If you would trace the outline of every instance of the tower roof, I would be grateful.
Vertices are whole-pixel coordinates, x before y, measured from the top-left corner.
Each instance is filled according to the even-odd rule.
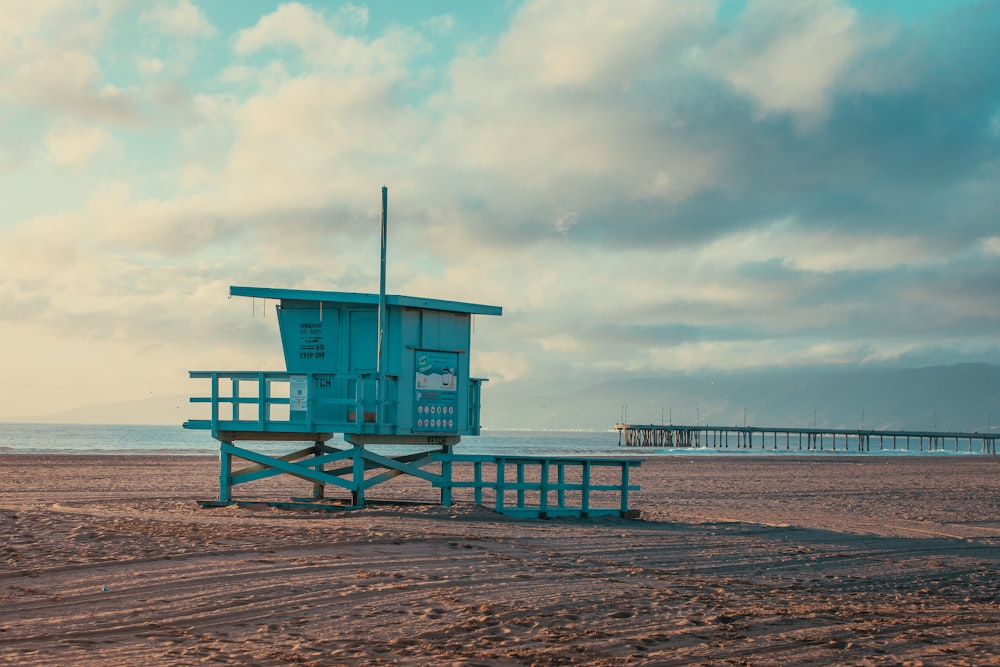
[[[230,295],[296,301],[307,301],[334,303],[374,305],[378,305],[379,294],[274,288],[243,286],[230,286]],[[493,315],[498,316],[502,315],[502,307],[496,306],[401,295],[390,295],[386,294],[386,305],[401,307],[443,311],[470,314]]]

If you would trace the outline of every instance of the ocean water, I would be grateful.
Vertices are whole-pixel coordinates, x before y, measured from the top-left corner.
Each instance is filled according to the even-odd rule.
[[[844,451],[843,439],[838,443],[825,442],[823,450],[797,450],[795,442],[786,450],[784,440],[773,446],[769,441],[762,448],[758,442],[753,448],[646,448],[618,447],[618,432],[550,431],[506,431],[484,430],[480,436],[467,436],[455,449],[455,453],[521,456],[599,456],[632,457],[708,455],[768,455],[781,456],[846,454],[872,456],[923,456],[979,454],[966,451],[962,443],[943,443],[946,447],[935,451],[901,450],[878,450],[877,444],[872,443],[872,450],[866,452]],[[185,429],[179,426],[0,423],[0,454],[101,454],[130,455],[143,454],[210,455],[218,452],[218,444],[207,431]],[[303,447],[304,443],[240,442],[240,446],[267,454],[284,454]],[[399,454],[423,448],[383,447],[372,450]],[[329,442],[333,447],[344,442],[339,435]]]
[[[0,455],[18,453],[114,454],[118,455],[153,454],[196,455],[217,453],[219,444],[208,431],[184,429],[180,426],[0,423]],[[484,431],[482,436],[466,436],[455,449],[456,453],[481,454],[505,453],[511,455],[581,454],[622,456],[627,450],[617,447],[617,432],[544,432],[522,431]],[[264,453],[286,453],[307,445],[300,442],[240,442],[240,446]],[[397,446],[371,448],[399,453],[404,449],[425,449]],[[342,436],[336,435],[328,444],[341,447],[345,444]]]

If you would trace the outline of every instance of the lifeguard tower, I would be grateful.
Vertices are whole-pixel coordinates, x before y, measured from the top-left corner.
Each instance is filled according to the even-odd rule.
[[[233,486],[286,473],[312,483],[312,496],[288,504],[323,502],[327,485],[350,492],[350,508],[365,507],[367,489],[404,473],[427,481],[440,490],[442,505],[451,505],[453,488],[473,489],[477,504],[483,504],[483,490],[492,491],[497,512],[532,516],[627,514],[627,491],[638,489],[628,483],[628,471],[637,461],[461,455],[452,452],[463,436],[479,435],[482,379],[470,376],[472,320],[475,315],[501,316],[500,306],[385,294],[386,192],[383,188],[381,281],[379,294],[231,286],[230,296],[277,301],[276,314],[285,363],[284,371],[190,371],[190,377],[209,381],[208,394],[191,398],[192,403],[209,404],[209,418],[188,420],[184,428],[209,430],[220,443],[220,487],[218,500],[202,504],[225,505],[233,502]],[[279,457],[254,450],[254,442],[305,442],[309,445]],[[619,480],[614,486],[591,483],[591,469],[610,467],[620,470]],[[613,491],[620,495],[620,506],[602,509],[591,507],[591,493]],[[456,481],[452,475],[454,462],[475,470],[472,481]],[[251,465],[233,470],[234,459],[242,459]],[[483,465],[494,468],[491,480],[483,477]],[[516,473],[516,482],[504,476],[509,464]],[[340,433],[345,442],[329,442]],[[565,475],[575,470],[579,481]],[[529,480],[524,469],[534,470]],[[386,450],[406,453],[387,455]]]
[[[388,473],[412,474],[435,481],[420,467],[430,460],[423,455],[393,458],[371,452],[366,446],[380,444],[423,445],[447,453],[463,436],[480,434],[480,390],[483,379],[470,376],[471,319],[473,315],[502,315],[501,307],[403,296],[367,294],[232,286],[229,295],[279,301],[276,310],[286,370],[278,372],[191,371],[190,377],[211,380],[210,396],[193,398],[191,402],[212,404],[210,419],[186,421],[185,428],[209,430],[223,444],[219,501],[230,501],[232,485],[273,474],[288,473],[313,481],[317,498],[327,483],[350,489],[354,505],[363,505],[366,484],[354,478],[355,468],[385,468]],[[238,441],[311,441],[310,447],[279,459],[236,446]],[[229,471],[233,455],[264,467],[235,474]],[[326,464],[351,461],[349,480],[323,468]],[[352,447],[346,450],[332,449],[325,443],[339,432]],[[379,311],[384,311],[384,326],[379,334]]]

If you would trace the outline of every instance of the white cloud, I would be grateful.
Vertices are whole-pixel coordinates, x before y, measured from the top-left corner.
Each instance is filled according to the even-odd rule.
[[[384,100],[386,83],[375,80],[356,80],[337,82],[314,76],[290,80],[272,95],[252,98],[244,104],[235,117],[236,136],[224,177],[231,187],[241,189],[247,208],[281,206],[310,208],[322,205],[341,193],[349,193],[363,183],[379,183],[376,166],[380,156],[390,156],[407,143],[413,124],[404,111],[389,108]]]
[[[232,65],[224,68],[218,77],[219,81],[225,83],[238,83],[250,80],[254,77],[258,70],[254,67],[243,65]]]
[[[52,130],[45,136],[44,142],[50,158],[56,165],[80,167],[84,166],[97,154],[109,145],[110,136],[104,129],[97,127],[63,126]]]
[[[141,58],[138,62],[138,70],[144,74],[156,74],[162,72],[165,66],[163,62],[156,58]]]
[[[428,118],[399,101],[409,83],[409,62],[426,47],[421,37],[407,30],[391,30],[371,40],[337,33],[335,23],[312,9],[296,3],[285,4],[236,36],[232,44],[238,54],[249,55],[274,47],[290,47],[302,51],[307,67],[295,77],[281,68],[281,59],[274,59],[263,74],[255,74],[256,94],[242,100],[232,117],[233,144],[220,179],[231,200],[240,200],[242,210],[313,210],[333,202],[352,210],[368,185],[381,183],[397,172],[400,155],[414,156],[428,132]],[[395,187],[401,187],[403,178],[395,179]]]
[[[628,198],[659,198],[669,201],[684,200],[713,180],[716,169],[714,152],[683,144],[684,133],[663,131],[677,126],[668,109],[654,102],[671,95],[669,79],[688,71],[688,51],[711,30],[715,10],[707,3],[630,2],[628,12],[615,2],[594,2],[570,12],[560,3],[542,0],[521,5],[510,26],[489,52],[464,50],[450,67],[451,89],[431,100],[433,111],[442,117],[431,140],[421,147],[420,160],[438,170],[453,172],[455,180],[475,193],[482,185],[475,176],[487,172],[505,188],[519,191],[518,201],[498,201],[497,217],[516,222],[524,218],[544,219],[553,200],[577,211]]]
[[[569,230],[577,224],[579,220],[578,214],[573,211],[561,210],[557,212],[555,220],[553,224],[557,232],[565,237],[568,234]]]
[[[136,118],[138,111],[138,100],[132,92],[111,85],[99,83],[99,67],[91,54],[75,50],[66,50],[39,53],[34,57],[22,61],[6,79],[0,81],[0,97],[22,105],[26,103],[64,113],[76,114],[96,119],[119,121],[128,121]]]
[[[738,91],[753,100],[762,114],[791,112],[805,118],[823,117],[838,86],[843,84],[852,67],[867,50],[881,43],[883,39],[860,22],[856,11],[834,0],[806,0],[790,3],[773,0],[755,0],[749,2],[731,34],[725,36],[706,52],[705,57],[709,69],[728,82]]]
[[[22,320],[33,319],[48,309],[50,299],[47,295],[36,292],[25,293],[18,285],[12,282],[4,282],[0,275],[0,320]]]
[[[907,265],[917,265],[933,260],[936,256],[923,239],[891,237],[876,235],[853,235],[823,233],[807,238],[801,238],[793,242],[788,254],[783,259],[783,264],[795,270],[826,273],[838,271],[875,271]]]
[[[512,382],[531,377],[532,373],[537,370],[532,360],[520,352],[504,350],[504,351],[477,350],[472,360],[474,367],[472,371],[472,376],[487,377],[493,382]]]
[[[663,171],[657,171],[647,183],[641,187],[641,192],[645,195],[651,197],[666,197],[670,190],[672,182],[670,176]]]
[[[181,172],[180,184],[183,189],[190,190],[208,186],[218,186],[218,177],[203,165],[197,164],[190,164],[184,166]]]
[[[406,70],[406,63],[413,54],[426,52],[429,46],[414,30],[393,28],[371,40],[347,34],[337,29],[346,22],[336,20],[341,14],[328,21],[320,12],[298,3],[282,4],[276,11],[261,18],[253,27],[240,31],[233,40],[233,48],[238,55],[247,56],[274,49],[292,49],[297,51],[312,73],[334,73],[339,76],[356,79],[374,75],[389,74],[400,80],[408,79],[411,73]],[[361,20],[354,12],[348,12],[347,28],[352,27]]]
[[[242,55],[251,54],[273,46],[286,47],[291,46],[310,53],[328,53],[333,50],[337,38],[332,29],[328,27],[322,15],[315,10],[300,3],[292,2],[280,6],[275,12],[262,17],[253,27],[239,31],[233,41],[235,52]]]
[[[726,236],[707,245],[698,253],[707,261],[717,261],[732,265],[780,260],[783,266],[798,271],[829,273],[840,271],[858,271],[879,270],[908,265],[919,265],[936,259],[936,252],[918,237],[871,234],[853,234],[823,230],[815,231],[798,227],[789,219],[768,226]]]
[[[110,21],[125,8],[120,0],[41,0],[34,2],[5,2],[0,15],[0,41],[14,52],[37,49],[55,45],[59,47],[73,46],[79,48],[95,44],[103,35]]]
[[[452,33],[456,25],[455,16],[448,14],[431,17],[423,22],[430,31],[439,35],[446,35]]]
[[[160,32],[181,37],[192,38],[198,37],[205,38],[214,36],[217,31],[202,11],[188,0],[178,0],[174,2],[161,2],[153,8],[143,12],[141,16],[141,21],[152,26]]]
[[[18,109],[40,110],[66,118],[85,119],[92,121],[134,122],[138,116],[138,101],[134,92],[102,81],[102,73],[96,54],[107,38],[112,21],[121,8],[117,2],[54,1],[6,4],[0,14],[0,90],[0,99]]]
[[[466,76],[486,67],[494,76],[480,82],[483,87],[500,85],[499,94],[507,92],[505,84],[516,83],[519,87],[525,83],[546,87],[580,87],[619,90],[628,86],[650,63],[650,59],[669,54],[679,45],[690,44],[711,25],[715,11],[710,3],[666,3],[655,1],[632,2],[626,10],[619,2],[601,0],[569,12],[564,3],[553,0],[539,0],[525,4],[517,13],[509,30],[483,62],[457,63],[456,77],[468,84]]]
[[[103,238],[110,243],[158,256],[175,257],[194,254],[203,248],[227,240],[235,240],[239,234],[239,219],[229,213],[219,205],[217,197],[198,193],[165,201],[150,199],[130,203],[121,214],[100,223]]]
[[[361,29],[367,26],[369,19],[369,11],[367,7],[362,5],[357,5],[347,2],[339,7],[336,16],[337,23],[349,28]]]

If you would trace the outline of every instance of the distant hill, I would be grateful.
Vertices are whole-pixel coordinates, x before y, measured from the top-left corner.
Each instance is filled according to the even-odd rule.
[[[745,423],[760,426],[813,426],[836,428],[859,428],[863,417],[865,427],[884,429],[986,430],[988,417],[994,429],[1000,420],[1000,366],[973,363],[914,369],[828,367],[723,373],[714,371],[695,374],[610,381],[557,394],[539,395],[512,383],[488,383],[483,392],[483,425],[489,428],[504,428],[608,430],[623,419],[631,423],[655,423],[736,425]]]
[[[130,401],[86,405],[58,413],[1,419],[1,422],[105,424],[120,424],[179,425],[192,416],[192,408],[187,395],[159,396]]]

